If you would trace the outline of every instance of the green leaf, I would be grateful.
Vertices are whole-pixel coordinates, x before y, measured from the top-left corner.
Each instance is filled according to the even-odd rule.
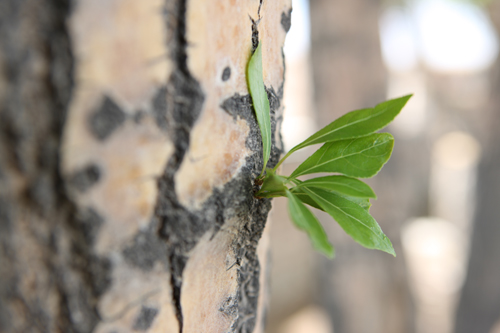
[[[371,207],[370,199],[368,198],[363,198],[347,196],[339,193],[335,193],[338,195],[358,205],[362,208],[368,212]]]
[[[289,191],[285,191],[288,199],[288,205],[289,213],[293,221],[298,228],[306,231],[311,241],[314,248],[328,257],[333,259],[334,253],[334,248],[329,242],[326,234],[323,228],[317,219],[307,207],[293,194]]]
[[[319,210],[325,211],[319,206],[319,205],[302,190],[299,186],[303,181],[302,181],[298,179],[290,179],[291,183],[295,184],[297,186],[292,187],[290,190],[293,194],[299,198],[299,200],[306,204]]]
[[[275,174],[271,169],[267,169],[266,175],[263,183],[261,188],[255,195],[256,197],[267,198],[275,197],[286,196],[285,192],[288,188],[284,185],[286,180],[286,178]]]
[[[394,139],[391,134],[385,133],[376,133],[371,135],[358,138],[331,142],[325,144],[317,151],[305,161],[291,174],[289,178],[293,178],[307,174],[326,172],[337,172],[349,176],[366,178],[374,176],[382,167],[390,157],[394,143]]]
[[[352,111],[337,119],[322,129],[317,132],[301,143],[294,147],[291,151],[295,151],[310,145],[365,136],[381,129],[386,126],[396,117],[412,95],[408,95],[398,98],[383,102],[372,108]]]
[[[367,248],[372,249],[377,249],[386,252],[395,256],[395,252],[389,239],[382,231],[380,227],[373,217],[364,209],[358,205],[334,193],[323,190],[324,189],[303,187],[304,192],[320,205],[328,214],[332,216],[343,229],[347,233],[357,242]]]
[[[249,89],[258,122],[261,132],[263,147],[263,158],[264,162],[261,174],[263,174],[270,156],[271,148],[271,135],[270,112],[269,102],[263,80],[261,41],[251,57],[247,69],[247,77]]]
[[[312,207],[322,211],[326,211],[318,204],[307,194],[301,189],[299,188],[292,188],[291,190],[296,197],[302,202]]]
[[[302,181],[297,187],[305,186],[310,187],[315,187],[322,188],[326,190],[337,192],[351,197],[366,198],[376,198],[374,191],[365,183],[355,178],[348,177],[344,176],[335,175],[333,176],[320,177]]]
[[[323,208],[299,187],[294,187],[290,189],[294,195],[295,195],[304,203],[312,207],[325,212]],[[369,212],[371,205],[369,198],[352,197],[338,193],[336,194],[358,205],[365,210]]]

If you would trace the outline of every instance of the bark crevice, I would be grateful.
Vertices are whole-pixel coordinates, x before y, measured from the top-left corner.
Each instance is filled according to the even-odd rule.
[[[196,241],[203,233],[205,228],[200,222],[198,217],[186,210],[179,202],[176,195],[174,177],[181,164],[189,145],[190,131],[201,111],[204,99],[204,95],[199,84],[192,76],[188,69],[187,60],[186,21],[187,0],[179,0],[172,4],[167,4],[165,9],[167,26],[173,39],[166,41],[171,52],[170,56],[174,64],[174,70],[166,86],[166,103],[163,110],[158,109],[162,106],[155,102],[155,110],[160,124],[166,128],[174,144],[175,150],[166,167],[162,177],[158,181],[159,194],[155,210],[155,217],[160,221],[159,230],[159,236],[165,240],[168,246],[167,254],[170,265],[173,300],[180,331],[183,329],[183,320],[181,300],[182,273],[185,267],[187,259],[187,252],[194,247]],[[165,116],[160,116],[163,111]]]

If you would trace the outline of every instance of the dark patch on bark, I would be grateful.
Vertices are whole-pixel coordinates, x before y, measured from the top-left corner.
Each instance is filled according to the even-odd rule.
[[[107,259],[90,254],[84,243],[74,243],[71,255],[71,269],[59,270],[57,274],[58,280],[58,289],[61,297],[60,302],[59,325],[64,331],[73,332],[92,332],[100,318],[95,307],[96,299],[102,295],[111,286],[111,262]]]
[[[91,132],[98,140],[103,141],[109,137],[112,133],[124,123],[126,119],[126,115],[119,106],[118,104],[113,101],[110,97],[105,95],[101,104],[94,112],[90,115],[88,124]]]
[[[235,121],[237,120],[237,116],[241,113],[246,112],[244,113],[253,112],[250,95],[243,95],[235,94],[230,98],[224,100],[220,107],[228,113],[228,114],[232,116]]]
[[[238,271],[238,280],[239,284],[238,299],[238,318],[232,327],[234,332],[251,333],[255,328],[260,287],[259,277],[260,275],[260,265],[257,255],[257,246],[266,223],[268,213],[271,207],[271,201],[268,199],[261,199],[254,202],[249,211],[249,218],[239,231],[239,238],[234,242],[233,247],[237,257],[241,258]]]
[[[80,192],[84,192],[94,185],[100,180],[101,174],[100,168],[95,164],[90,164],[79,170],[70,176],[68,181],[70,186]]]
[[[112,266],[111,262],[108,258],[100,257],[95,255],[91,255],[85,254],[88,259],[87,263],[82,268],[88,268],[87,279],[89,281],[91,281],[92,290],[94,295],[98,297],[104,294],[111,285],[112,279],[111,275],[112,273]]]
[[[260,18],[260,13],[262,6],[264,0],[259,0],[258,14],[259,20]]]
[[[5,234],[11,231],[11,223],[12,219],[11,214],[12,214],[10,206],[6,199],[2,196],[6,195],[0,192],[0,235]],[[1,180],[0,182],[0,186],[2,186],[3,185]]]
[[[91,247],[92,242],[88,244],[82,231],[73,227],[70,231],[72,234],[71,260],[69,269],[58,269],[56,275],[58,278],[58,289],[61,296],[60,303],[60,310],[59,319],[64,330],[72,332],[92,332],[100,319],[96,307],[98,298],[104,294],[109,288],[112,282],[112,266],[111,261],[107,258],[98,256],[92,253]]]
[[[88,208],[81,211],[77,214],[76,219],[76,227],[82,235],[86,243],[90,245],[94,244],[100,228],[104,222],[103,218],[92,208]]]
[[[224,302],[221,306],[220,305],[219,311],[229,317],[236,317],[238,314],[238,302],[237,298],[229,296]]]
[[[230,79],[231,73],[231,68],[229,67],[225,67],[222,74],[222,77],[221,77],[223,81],[226,81]]]
[[[258,46],[259,42],[259,38],[258,23],[259,25],[261,19],[260,12],[262,7],[263,1],[264,0],[260,0],[257,14],[258,18],[259,19],[255,20],[251,17],[249,17],[251,21],[252,37],[252,54]]]
[[[253,196],[253,181],[259,174],[262,167],[262,140],[249,94],[244,96],[236,94],[222,102],[221,107],[235,119],[240,117],[246,120],[251,130],[246,141],[246,146],[255,153],[248,157],[244,166],[236,178],[227,184],[221,191],[228,198],[233,199],[225,204],[225,221],[235,216],[241,221],[237,232],[239,236],[232,245],[237,260],[239,289],[237,299],[238,317],[232,327],[232,332],[252,332],[256,323],[258,297],[260,289],[259,281],[260,267],[257,256],[257,245],[263,231],[272,202],[268,199],[257,200]],[[270,103],[271,121],[271,129],[274,134],[276,130],[276,113],[280,107],[280,98],[272,88],[266,89]],[[272,147],[269,167],[273,167],[278,161],[282,150],[278,148],[273,135],[272,140]],[[243,197],[238,199],[238,194]]]
[[[61,297],[60,304],[60,326],[64,331],[75,332],[92,332],[100,318],[95,307],[95,300],[102,295],[111,286],[111,262],[107,259],[90,254],[84,244],[74,244],[72,251],[72,258],[71,269],[67,270],[60,270],[58,273],[59,284],[58,286]]]
[[[155,318],[158,313],[158,309],[144,306],[142,306],[141,311],[137,318],[136,319],[134,324],[133,329],[139,331],[144,331],[148,329],[149,329]]]
[[[200,113],[204,99],[204,95],[199,84],[191,75],[188,70],[186,49],[187,43],[185,35],[186,27],[186,0],[179,0],[174,2],[167,3],[164,9],[167,28],[171,32],[170,37],[166,42],[175,68],[167,83],[165,105],[158,103],[155,112],[160,127],[165,128],[174,144],[175,151],[168,162],[163,175],[158,182],[159,195],[155,210],[155,215],[160,223],[159,230],[160,237],[164,238],[168,247],[167,255],[169,259],[171,274],[172,294],[180,329],[182,333],[183,321],[180,297],[182,282],[182,275],[187,259],[187,252],[194,247],[196,241],[204,232],[205,228],[198,216],[187,211],[179,204],[175,192],[174,176],[182,161],[185,153],[189,146],[189,133]]]
[[[259,127],[256,121],[255,115],[251,101],[250,95],[242,95],[236,94],[227,99],[221,104],[221,108],[229,114],[236,120],[238,116],[246,120],[250,127],[250,132],[245,145],[254,152],[262,151],[262,140]],[[273,167],[278,161],[283,149],[281,141],[280,142],[276,142],[274,134],[276,132],[277,124],[276,113],[280,108],[282,96],[282,90],[280,86],[279,94],[276,93],[273,87],[269,88],[265,87],[270,105],[272,140],[272,146],[270,159],[268,163],[269,167]],[[256,171],[260,174],[260,169]],[[262,159],[260,163],[263,163]],[[262,168],[262,164],[259,167]]]
[[[168,127],[167,124],[167,100],[166,102],[167,96],[167,91],[166,87],[161,87],[156,93],[154,97],[152,102],[153,112],[154,117],[157,125],[161,130],[166,131]]]
[[[148,230],[139,232],[134,238],[133,245],[126,247],[123,251],[123,255],[126,261],[131,265],[139,268],[145,271],[149,271],[153,269],[156,262],[162,262],[166,268],[169,264],[166,262],[167,256],[166,258],[167,249],[164,241],[161,240],[158,236],[155,229],[151,228]]]
[[[172,75],[167,85],[167,128],[174,144],[175,150],[159,183],[159,200],[156,207],[157,215],[161,221],[161,234],[166,240],[169,245],[169,255],[171,267],[173,291],[174,300],[180,325],[182,328],[182,312],[180,302],[180,290],[182,283],[182,273],[187,259],[186,253],[195,246],[197,240],[208,228],[199,217],[186,211],[178,202],[175,192],[174,176],[180,165],[189,146],[189,132],[201,111],[204,96],[198,82],[178,69]]]
[[[141,124],[141,123],[146,116],[147,114],[146,112],[142,110],[137,110],[133,116],[133,120],[135,124]]]
[[[0,262],[2,263],[0,266],[0,332],[10,332],[10,315],[7,305],[8,297],[12,295],[13,293],[11,289],[15,284],[13,276],[11,261],[15,259],[10,246],[12,231],[12,224],[13,218],[11,209],[12,205],[7,201],[6,194],[1,190],[7,188],[4,179],[0,179]]]
[[[291,24],[291,20],[292,8],[290,8],[288,12],[289,13],[282,12],[281,19],[281,24],[286,33],[290,30]]]
[[[252,36],[252,53],[255,51],[258,46],[259,42],[259,37],[258,24],[260,20],[261,19],[257,20],[257,21],[250,17],[251,22]]]
[[[56,203],[57,198],[53,194],[56,189],[54,184],[52,175],[44,173],[37,178],[32,180],[32,182],[28,188],[27,199],[31,201],[34,206],[37,207],[41,215],[47,216],[51,210],[52,210]]]

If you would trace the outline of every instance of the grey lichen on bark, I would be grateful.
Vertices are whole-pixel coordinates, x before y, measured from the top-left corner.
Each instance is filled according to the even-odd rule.
[[[270,167],[276,163],[281,151],[279,129],[284,71],[282,48],[286,32],[282,21],[290,14],[290,1],[259,1],[229,2],[193,0],[150,0],[68,1],[8,0],[0,3],[0,212],[0,330],[7,332],[112,332],[143,331],[154,332],[262,332],[265,302],[263,295],[265,251],[257,252],[271,205],[268,199],[254,199],[254,181],[262,166],[261,138],[246,85],[245,70],[257,34],[264,46],[264,79],[271,106],[273,145]]]

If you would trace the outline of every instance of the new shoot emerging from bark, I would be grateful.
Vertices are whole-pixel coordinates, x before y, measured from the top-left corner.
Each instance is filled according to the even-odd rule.
[[[390,123],[399,113],[412,95],[408,95],[381,103],[374,107],[350,112],[337,119],[291,149],[277,164],[273,169],[266,169],[271,149],[271,132],[269,104],[262,76],[262,50],[261,42],[250,59],[247,71],[249,89],[262,137],[264,162],[262,172],[256,180],[257,185],[263,185],[254,197],[261,198],[287,197],[290,216],[295,225],[307,233],[315,249],[331,258],[334,256],[334,250],[318,220],[306,205],[311,206],[327,213],[357,242],[367,248],[380,250],[396,256],[393,246],[376,221],[369,213],[370,199],[377,199],[371,187],[357,178],[369,178],[375,176],[389,159],[393,150],[394,138],[390,133],[375,133]],[[301,149],[314,144],[323,144],[320,148],[295,169],[289,176],[276,175],[277,169],[291,154]],[[297,177],[318,173],[331,173],[331,175],[301,181]]]

